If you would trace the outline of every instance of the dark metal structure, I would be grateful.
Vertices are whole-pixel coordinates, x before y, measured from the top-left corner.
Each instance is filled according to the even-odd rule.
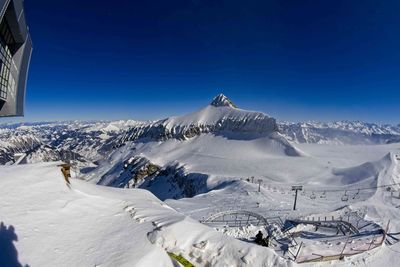
[[[201,222],[211,226],[221,226],[238,227],[252,225],[261,226],[265,226],[269,225],[268,220],[262,216],[256,213],[250,211],[238,210],[230,210],[228,211],[220,212],[213,215]]]
[[[302,191],[303,189],[303,187],[301,186],[292,186],[292,191],[295,191],[295,198],[294,203],[293,210],[296,210],[297,203],[298,191]]]
[[[26,84],[32,49],[32,42],[26,22],[22,0],[0,0],[0,117],[9,116],[24,116],[24,108]]]

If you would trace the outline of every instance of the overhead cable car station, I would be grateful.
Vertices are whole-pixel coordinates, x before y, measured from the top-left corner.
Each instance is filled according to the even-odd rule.
[[[24,116],[24,110],[25,94],[28,72],[32,49],[32,43],[26,22],[22,0],[0,0],[0,117],[17,116]]]

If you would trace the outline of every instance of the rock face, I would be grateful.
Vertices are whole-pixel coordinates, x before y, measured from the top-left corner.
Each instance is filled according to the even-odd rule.
[[[134,156],[130,158],[124,162],[119,162],[111,169],[107,173],[103,175],[101,179],[98,183],[99,184],[116,187],[129,188],[135,188],[140,186],[145,180],[145,179],[149,179],[155,176],[160,172],[161,168],[143,157]]]
[[[151,162],[146,158],[138,156],[134,156],[125,161],[123,164],[116,164],[111,170],[104,174],[98,184],[109,186],[124,188],[141,188],[149,190],[162,200],[169,199],[177,199],[185,197],[192,197],[199,193],[206,192],[207,188],[206,181],[208,176],[203,174],[189,173],[186,172],[185,168],[177,165],[170,165],[163,168]]]

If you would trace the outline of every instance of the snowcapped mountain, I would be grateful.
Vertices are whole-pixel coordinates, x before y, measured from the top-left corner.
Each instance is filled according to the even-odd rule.
[[[228,98],[223,94],[222,93],[218,95],[217,95],[210,104],[211,105],[215,107],[220,107],[224,106],[233,108],[237,108],[237,106]]]
[[[332,144],[387,144],[400,142],[400,125],[380,125],[372,123],[368,123],[357,121],[353,122],[349,121],[338,121],[340,122],[323,123],[317,122],[297,123],[279,122],[279,131],[286,136],[290,140],[297,143],[309,143]]]
[[[110,151],[113,145],[109,143],[132,126],[143,124],[142,122],[130,121],[115,121],[113,122],[52,122],[21,124],[9,124],[0,126],[0,164],[13,164],[15,153],[26,153],[26,162],[30,163],[46,161],[79,159],[82,163],[92,162],[102,158]]]
[[[263,113],[243,110],[239,109],[224,95],[220,94],[212,100],[211,104],[200,110],[187,115],[177,117],[173,117],[158,121],[148,124],[144,124],[138,127],[133,127],[121,138],[121,142],[134,141],[139,139],[162,140],[172,139],[185,140],[202,134],[209,133],[218,134],[229,133],[258,136],[271,134],[278,131],[278,127],[275,119],[270,117]]]
[[[215,162],[217,157],[229,161],[230,156],[239,159],[246,155],[249,159],[253,157],[260,161],[268,157],[283,156],[299,156],[303,154],[286,140],[278,131],[276,120],[263,113],[243,110],[234,105],[226,96],[220,94],[212,100],[210,104],[198,111],[182,116],[169,118],[138,127],[133,127],[117,141],[121,146],[110,156],[109,162],[102,162],[100,167],[93,171],[92,177],[102,177],[97,183],[119,187],[139,187],[149,189],[161,199],[172,198],[191,197],[199,193],[207,191],[214,187],[207,184],[210,173],[205,170],[197,170],[190,167],[194,161],[183,162],[190,157],[199,163],[201,155],[210,155]],[[157,155],[163,155],[160,159]]]

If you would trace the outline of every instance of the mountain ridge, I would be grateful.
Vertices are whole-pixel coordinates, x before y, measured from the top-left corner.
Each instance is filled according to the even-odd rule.
[[[213,133],[231,138],[252,138],[277,132],[276,136],[281,135],[280,139],[284,138],[293,143],[340,144],[386,144],[400,142],[400,125],[379,124],[356,121],[316,122],[280,122],[264,113],[239,109],[232,101],[222,93],[213,98],[210,104],[199,110],[182,116],[176,116],[154,121],[119,120],[115,121],[84,121],[23,123],[15,124],[9,123],[0,125],[0,164],[12,164],[14,153],[30,153],[27,158],[28,162],[37,162],[43,160],[66,160],[70,157],[81,158],[83,162],[94,162],[101,159],[117,147],[123,146],[127,142],[141,140],[148,140],[164,141],[169,139],[186,140],[200,135]]]

